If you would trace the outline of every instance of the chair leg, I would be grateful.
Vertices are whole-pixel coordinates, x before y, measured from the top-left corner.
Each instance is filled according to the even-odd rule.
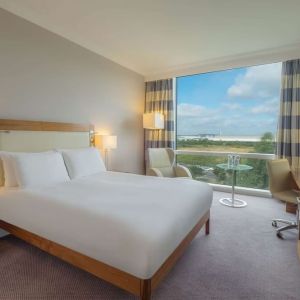
[[[275,224],[272,226],[277,227],[277,223],[283,223],[289,225],[293,224],[295,222],[291,221],[290,221],[282,219],[273,219],[272,222],[272,224]]]
[[[276,227],[276,228],[278,227],[277,223],[279,223],[288,224],[285,226],[283,226],[277,229],[277,236],[280,238],[282,238],[282,232],[291,229],[298,229],[299,231],[299,210],[297,210],[297,216],[296,221],[290,221],[282,219],[274,219],[272,222],[272,226]]]
[[[277,237],[282,238],[283,238],[282,236],[282,232],[287,230],[294,229],[298,229],[298,224],[295,223],[295,224],[284,226],[278,229],[277,230]]]
[[[277,231],[277,233],[291,229],[296,229],[298,228],[298,224],[294,223],[295,224],[292,224],[278,228]]]
[[[151,279],[147,279],[149,280],[142,280],[141,285],[141,289],[140,300],[151,300],[151,291],[152,293],[151,286]]]
[[[296,214],[297,210],[297,204],[292,203],[288,203],[287,201],[286,206],[286,212]]]
[[[209,235],[210,231],[210,219],[208,219],[205,224],[205,234],[208,235]]]

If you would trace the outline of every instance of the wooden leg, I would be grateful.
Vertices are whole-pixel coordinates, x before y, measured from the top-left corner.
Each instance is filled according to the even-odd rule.
[[[142,280],[141,283],[141,292],[140,299],[143,300],[151,300],[151,279],[147,279],[149,280]]]
[[[210,232],[210,219],[208,219],[205,224],[205,233],[207,236]]]
[[[286,206],[286,212],[296,214],[297,210],[297,204],[289,203],[287,201]]]

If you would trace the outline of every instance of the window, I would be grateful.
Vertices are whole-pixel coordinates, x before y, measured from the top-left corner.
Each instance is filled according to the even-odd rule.
[[[231,179],[226,172],[216,168],[216,164],[227,162],[227,153],[237,153],[241,155],[241,163],[253,166],[253,170],[239,174],[237,184],[241,186],[263,189],[268,189],[268,182],[265,158],[274,153],[274,137],[276,132],[279,107],[280,84],[281,78],[281,63],[270,64],[182,77],[177,78],[177,149],[187,151],[181,151],[177,158],[178,162],[184,164],[189,167],[195,179],[204,180],[212,183],[229,184]],[[264,155],[256,155],[252,153],[259,153]]]

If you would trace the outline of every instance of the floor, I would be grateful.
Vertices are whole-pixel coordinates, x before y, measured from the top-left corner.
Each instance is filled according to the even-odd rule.
[[[294,215],[285,213],[283,203],[273,199],[244,196],[239,197],[249,202],[246,208],[234,209],[220,205],[217,199],[228,194],[215,192],[213,206],[211,212],[211,232],[210,236],[205,236],[203,230],[197,236],[175,267],[154,293],[153,300],[168,300],[231,299],[268,299],[277,300],[300,299],[300,263],[297,257],[297,236],[296,231],[286,233],[283,240],[278,239],[271,225],[271,218],[278,217],[294,219]],[[69,265],[13,237],[0,238],[0,299],[10,300],[15,299],[81,299],[128,300],[137,298],[111,285]]]

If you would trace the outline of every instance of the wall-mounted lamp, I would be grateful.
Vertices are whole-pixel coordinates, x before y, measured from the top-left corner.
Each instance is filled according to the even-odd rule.
[[[143,114],[143,128],[146,129],[153,129],[151,130],[160,129],[164,129],[164,115],[160,113],[156,112],[151,112],[153,113],[147,113]]]
[[[109,169],[109,151],[117,148],[117,136],[113,135],[102,135],[96,134],[95,137],[95,145],[96,147],[101,149],[104,150],[105,158],[105,164],[107,169]]]

